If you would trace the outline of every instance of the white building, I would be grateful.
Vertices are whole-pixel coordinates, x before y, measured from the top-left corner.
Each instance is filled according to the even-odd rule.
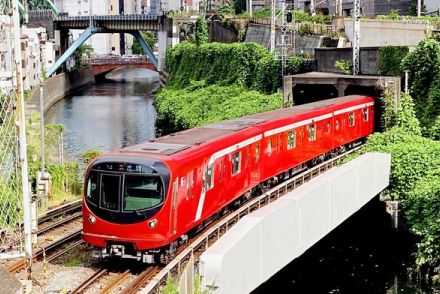
[[[129,14],[135,13],[136,5],[136,0],[123,0],[123,7],[119,7],[119,0],[101,0],[97,1],[87,0],[55,0],[55,4],[61,13],[66,13],[70,16],[110,15]],[[125,54],[130,54],[133,41],[133,37],[128,34],[124,34],[121,41],[121,34],[95,34],[85,42],[94,48],[95,55],[103,55],[114,54],[118,55],[125,52]],[[84,30],[71,30],[73,37],[75,41]],[[125,47],[121,51],[121,45]]]
[[[24,89],[30,89],[39,85],[42,78],[42,74],[50,68],[55,61],[55,52],[54,43],[48,40],[45,28],[28,28],[23,25],[21,32],[22,54],[23,81]]]

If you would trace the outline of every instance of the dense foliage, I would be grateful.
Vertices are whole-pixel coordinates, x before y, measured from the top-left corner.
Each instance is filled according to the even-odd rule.
[[[403,71],[401,67],[401,62],[408,53],[409,48],[405,46],[404,47],[394,46],[384,46],[379,48],[378,55],[379,53],[378,60],[379,71],[381,75],[403,76]]]
[[[256,89],[265,93],[273,93],[281,84],[280,74],[281,70],[279,62],[273,60],[267,49],[262,46],[255,43],[234,43],[230,44],[216,43],[203,44],[199,46],[186,42],[172,48],[167,51],[167,66],[170,76],[168,87],[179,88],[183,88],[190,85],[191,81],[196,81],[205,80],[207,84],[231,85],[234,84],[244,87]],[[288,62],[287,73],[298,73],[302,68],[302,60],[298,57],[294,57]]]
[[[168,127],[167,132],[190,128],[223,120],[239,117],[246,115],[280,108],[282,104],[282,96],[279,94],[265,95],[253,90],[247,90],[240,86],[236,85],[228,86],[213,85],[207,86],[206,82],[194,82],[190,86],[183,89],[178,89],[168,88],[161,91],[155,98],[155,103],[158,114],[158,119],[163,125]]]
[[[433,39],[427,39],[420,42],[415,50],[407,55],[403,62],[403,69],[410,69],[409,85],[412,97],[413,95],[416,106],[415,109],[419,120],[424,127],[425,135],[428,129],[434,124],[436,117],[440,114],[440,110],[438,106],[440,102],[440,43]]]
[[[205,19],[205,17],[202,13],[197,19],[196,24],[195,39],[196,45],[200,46],[201,45],[207,43],[209,40],[209,36],[207,23]]]

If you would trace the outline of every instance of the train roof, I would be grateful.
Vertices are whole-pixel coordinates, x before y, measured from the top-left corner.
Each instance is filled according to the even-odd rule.
[[[354,95],[337,98],[329,99],[311,103],[260,113],[220,122],[190,129],[175,133],[146,142],[124,148],[119,152],[147,153],[161,155],[172,155],[194,146],[200,145],[203,143],[214,140],[239,131],[248,127],[260,124],[268,121],[272,121],[315,110],[321,109],[338,104],[343,104],[354,101],[359,99],[366,98],[366,96]]]

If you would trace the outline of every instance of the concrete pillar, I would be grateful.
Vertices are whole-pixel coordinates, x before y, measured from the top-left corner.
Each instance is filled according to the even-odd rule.
[[[285,107],[292,106],[293,104],[293,84],[292,77],[290,76],[285,76],[283,79],[283,106]]]
[[[158,70],[160,71],[164,71],[165,69],[165,60],[167,43],[167,39],[168,39],[167,35],[167,31],[158,31]]]
[[[345,96],[345,91],[347,87],[347,85],[345,85],[337,84],[338,96],[339,97]]]

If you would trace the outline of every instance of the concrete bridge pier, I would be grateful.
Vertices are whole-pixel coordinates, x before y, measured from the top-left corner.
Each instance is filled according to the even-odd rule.
[[[176,46],[179,42],[179,27],[176,22],[172,21],[168,21],[166,22],[162,22],[160,29],[157,33],[158,39],[158,71],[160,72],[165,70],[166,50],[167,46]]]

